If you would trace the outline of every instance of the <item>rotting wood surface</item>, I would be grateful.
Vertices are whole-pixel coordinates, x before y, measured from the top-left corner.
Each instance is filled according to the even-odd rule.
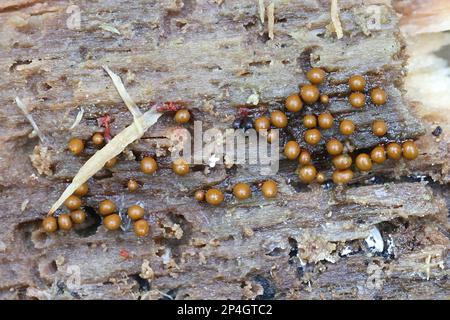
[[[80,2],[80,30],[67,28],[69,1],[8,1],[0,6],[1,76],[0,81],[0,213],[3,231],[0,237],[0,297],[5,298],[146,298],[207,299],[220,298],[331,299],[448,298],[450,291],[448,279],[449,247],[447,187],[440,184],[448,181],[448,146],[434,141],[427,124],[416,119],[402,96],[406,57],[396,14],[391,7],[380,4],[380,30],[368,30],[366,23],[370,18],[362,1],[338,1],[344,37],[338,40],[332,31],[329,2],[273,2],[275,10],[274,40],[268,39],[267,20],[261,25],[257,1],[124,1]],[[202,121],[204,127],[229,128],[242,106],[252,108],[251,117],[280,107],[284,99],[306,81],[304,74],[312,65],[328,70],[328,81],[321,89],[331,97],[329,109],[337,120],[346,117],[353,119],[360,130],[349,142],[358,148],[365,149],[382,142],[369,134],[371,120],[381,117],[389,123],[388,139],[420,138],[421,156],[413,162],[386,163],[367,176],[357,175],[352,185],[345,189],[300,185],[294,172],[296,165],[282,159],[279,174],[273,177],[280,185],[280,197],[265,201],[255,189],[252,199],[237,202],[227,196],[224,204],[216,208],[196,203],[191,197],[194,190],[216,185],[228,191],[235,182],[245,181],[256,185],[264,179],[253,166],[242,166],[229,169],[219,165],[208,170],[200,166],[186,177],[177,177],[171,172],[166,138],[176,128],[170,115],[166,115],[122,155],[113,170],[102,170],[89,182],[90,192],[84,200],[91,213],[87,224],[66,234],[45,235],[39,229],[40,220],[81,166],[96,149],[89,145],[84,156],[74,158],[65,148],[71,136],[87,139],[99,129],[97,119],[106,114],[113,116],[112,135],[116,134],[132,122],[132,118],[103,69],[105,64],[121,76],[130,95],[144,112],[152,102],[181,101],[191,110],[194,119]],[[115,200],[123,213],[130,204],[140,203],[151,210],[152,236],[138,241],[131,231],[105,232],[95,212],[98,202],[106,197]],[[391,99],[382,109],[369,106],[360,111],[348,107],[345,81],[354,73],[366,74],[370,86],[382,85]],[[30,107],[30,113],[49,142],[46,146],[30,136],[32,128],[13,101],[17,95]],[[158,173],[150,178],[139,172],[139,159],[147,153],[160,155]],[[384,240],[383,252],[371,252],[364,240],[376,226]],[[300,139],[302,133],[295,118],[281,136]],[[75,289],[67,285],[74,266],[80,270],[81,286]],[[139,191],[131,194],[126,191],[126,181],[132,177],[143,185]],[[330,169],[319,145],[314,152],[324,170]],[[247,105],[248,96],[257,93],[260,102],[257,108]],[[85,112],[80,124],[69,131],[81,106]],[[331,129],[325,137],[338,134]]]

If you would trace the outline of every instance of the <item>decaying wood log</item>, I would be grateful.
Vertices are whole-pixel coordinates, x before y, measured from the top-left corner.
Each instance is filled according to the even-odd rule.
[[[400,31],[398,13],[389,1],[339,0],[339,15],[343,36],[337,39],[328,1],[264,1],[265,6],[274,5],[274,30],[268,30],[268,18],[261,19],[259,1],[147,1],[113,0],[98,2],[82,1],[72,8],[69,1],[7,1],[0,5],[0,67],[3,75],[0,79],[0,211],[2,231],[0,235],[0,297],[6,299],[29,298],[52,299],[91,299],[95,298],[152,299],[234,298],[239,299],[373,299],[412,298],[445,299],[450,295],[448,250],[450,242],[448,215],[448,143],[446,131],[439,142],[431,133],[437,127],[423,112],[425,103],[405,100],[407,43]],[[250,109],[250,118],[282,106],[284,98],[306,82],[305,71],[316,65],[328,71],[328,78],[321,90],[330,96],[329,110],[337,119],[352,118],[360,130],[346,142],[361,151],[387,141],[420,137],[421,156],[413,162],[387,162],[366,175],[358,174],[347,188],[299,184],[294,163],[281,159],[279,174],[270,177],[279,182],[279,198],[266,201],[258,191],[247,201],[236,201],[228,194],[234,183],[244,181],[256,186],[265,179],[256,166],[196,166],[187,177],[173,176],[170,166],[170,135],[176,128],[170,114],[164,115],[141,139],[127,148],[114,168],[99,171],[89,183],[90,193],[83,199],[89,220],[68,233],[44,234],[39,227],[42,218],[95,148],[89,144],[84,155],[76,158],[66,151],[67,141],[74,136],[86,139],[99,130],[98,117],[111,115],[113,136],[132,122],[131,116],[101,65],[107,65],[122,78],[131,97],[146,112],[154,102],[180,101],[190,109],[194,119],[203,122],[203,128],[229,128],[243,106]],[[136,239],[127,223],[119,232],[106,232],[96,211],[99,202],[106,197],[115,200],[122,215],[131,204],[140,203],[150,212],[151,237]],[[383,86],[390,97],[387,105],[356,110],[348,106],[346,79],[356,73],[367,75],[369,87]],[[215,208],[192,201],[193,190],[215,185],[228,192],[224,204]],[[13,101],[19,95],[48,142],[40,142],[32,134],[32,127]],[[139,172],[139,160],[145,154],[157,154],[160,170],[151,177]],[[295,138],[303,145],[300,117],[292,117],[289,127],[281,133],[281,139]],[[389,125],[388,138],[374,138],[369,129],[374,118],[384,118]],[[330,171],[329,161],[321,144],[311,149],[321,170]],[[125,185],[131,177],[143,185],[136,193],[127,193]],[[305,112],[321,110],[321,105],[305,106]],[[334,128],[324,134],[344,139]],[[84,113],[76,126],[70,130],[82,107]],[[251,95],[259,101],[256,105],[246,102]],[[79,275],[81,283],[74,286],[73,275]]]

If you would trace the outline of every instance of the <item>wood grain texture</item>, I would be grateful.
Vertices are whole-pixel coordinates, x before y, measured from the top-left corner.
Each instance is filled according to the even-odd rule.
[[[164,298],[307,299],[448,298],[449,238],[447,208],[448,190],[438,184],[448,178],[447,151],[437,149],[434,140],[423,140],[420,158],[413,162],[387,162],[368,175],[358,174],[349,189],[301,185],[295,175],[296,164],[282,159],[279,173],[273,177],[279,184],[280,196],[272,201],[263,199],[256,186],[265,179],[255,166],[226,167],[219,165],[207,172],[201,165],[186,177],[178,177],[171,172],[166,139],[176,128],[170,115],[165,115],[136,143],[131,146],[113,169],[100,171],[89,183],[90,193],[82,199],[89,210],[88,222],[72,231],[48,236],[39,231],[40,220],[95,148],[89,145],[82,157],[71,156],[65,148],[72,135],[86,139],[99,130],[96,118],[108,114],[114,118],[112,134],[116,134],[132,122],[132,118],[101,66],[106,64],[121,77],[132,98],[146,112],[151,102],[182,101],[189,108],[194,119],[203,121],[204,128],[228,128],[246,102],[251,94],[258,93],[260,103],[250,111],[253,117],[281,107],[285,98],[306,81],[304,74],[312,65],[328,70],[328,79],[321,89],[332,99],[329,108],[337,120],[351,117],[359,127],[358,133],[347,142],[363,151],[386,140],[375,138],[369,133],[371,119],[381,117],[389,123],[388,139],[402,140],[421,136],[427,127],[411,113],[411,104],[404,99],[405,45],[399,31],[397,14],[391,6],[379,3],[382,23],[379,30],[367,30],[366,23],[370,17],[365,10],[366,1],[338,1],[344,37],[338,41],[330,29],[329,1],[275,1],[274,39],[269,41],[266,24],[261,24],[257,1],[79,1],[81,22],[79,31],[67,28],[69,1],[43,1],[10,1],[0,9],[0,71],[0,214],[3,231],[0,235],[0,298],[11,299],[32,297],[65,299],[116,298]],[[96,213],[98,203],[106,197],[115,200],[122,214],[130,204],[141,203],[150,213],[151,237],[137,240],[128,226],[117,232],[105,232]],[[346,79],[355,72],[366,75],[370,86],[382,85],[389,94],[389,102],[381,108],[370,106],[360,111],[348,107]],[[216,208],[194,202],[192,197],[194,190],[215,185],[226,191],[225,203]],[[14,103],[16,95],[26,102],[34,119],[49,141],[49,145],[39,145],[36,138],[29,138],[31,127]],[[159,172],[150,177],[139,172],[139,158],[148,153],[158,153]],[[232,184],[246,180],[254,189],[254,197],[245,201],[234,201],[230,195]],[[379,228],[385,243],[385,251],[372,253],[364,240],[374,227]],[[302,144],[299,118],[294,117],[281,139],[297,138]],[[75,290],[67,287],[70,266],[80,267],[81,286]],[[311,150],[323,170],[329,172],[330,166],[321,144]],[[147,287],[140,275],[146,259],[155,275]],[[136,193],[128,193],[125,187],[129,177],[138,180],[143,187]],[[69,130],[81,106],[86,112],[75,130]],[[115,26],[120,35],[101,29],[100,24]],[[321,106],[315,104],[304,111],[320,111]],[[337,135],[336,129],[330,129],[326,137]],[[47,168],[40,176],[36,167]],[[431,160],[429,150],[436,150]]]

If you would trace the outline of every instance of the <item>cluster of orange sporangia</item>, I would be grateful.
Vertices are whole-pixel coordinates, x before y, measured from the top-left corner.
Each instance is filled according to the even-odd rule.
[[[82,208],[82,201],[81,197],[86,195],[89,189],[88,184],[84,182],[64,203],[70,213],[62,213],[55,216],[49,216],[43,219],[42,226],[43,230],[48,233],[56,232],[58,229],[66,231],[71,230],[74,224],[82,224],[86,219],[86,213]],[[99,203],[98,210],[103,219],[103,224],[107,230],[115,230],[119,229],[122,223],[122,219],[118,212],[116,204],[112,200],[106,199]],[[95,147],[102,147],[110,139],[109,132],[97,132],[93,134],[90,140],[86,142],[79,138],[75,137],[70,139],[67,146],[68,149],[73,155],[78,156],[82,155],[85,148],[85,143],[90,143]],[[127,213],[130,219],[133,220],[133,228],[136,235],[140,237],[146,236],[149,232],[150,228],[148,221],[144,218],[145,210],[141,206],[134,204],[128,208]],[[152,157],[148,156],[143,158],[140,163],[140,168],[142,172],[150,175],[157,171],[158,167],[156,160]],[[182,159],[178,159],[173,162],[172,167],[173,171],[179,175],[186,175],[189,171],[189,165]],[[190,112],[186,109],[181,109],[176,111],[174,118],[175,122],[182,124],[188,123],[191,117]],[[140,186],[137,181],[130,179],[127,184],[128,190],[132,192],[136,191]],[[117,163],[118,159],[115,157],[105,163],[105,168],[110,169],[114,167]]]
[[[371,171],[373,163],[382,164],[388,158],[398,160],[403,156],[406,160],[412,160],[418,157],[419,151],[414,141],[410,140],[405,141],[401,144],[393,141],[385,145],[379,145],[373,148],[369,154],[359,153],[354,160],[345,149],[343,142],[331,137],[325,144],[327,153],[333,157],[331,162],[335,170],[332,176],[333,183],[340,185],[349,183],[354,178],[354,173],[351,167],[354,162],[356,168],[360,171]],[[300,86],[300,92],[290,95],[285,101],[285,108],[294,118],[303,108],[303,103],[311,105],[319,101],[322,105],[330,104],[330,98],[326,95],[320,93],[319,87],[326,78],[326,72],[320,68],[313,68],[307,72],[306,76],[310,83]],[[298,160],[299,166],[297,171],[300,181],[304,183],[310,183],[314,182],[322,183],[326,181],[326,175],[322,172],[318,172],[313,163],[314,159],[309,151],[301,148],[297,141],[291,140],[284,145],[284,154],[288,160]],[[350,105],[355,108],[363,108],[366,104],[366,94],[370,97],[371,102],[375,107],[384,105],[388,98],[384,89],[379,87],[374,88],[366,93],[366,80],[362,75],[354,75],[347,81],[351,93],[348,98]],[[329,111],[316,114],[312,113],[303,115],[303,125],[306,129],[303,138],[305,143],[312,146],[318,144],[322,138],[321,130],[331,129],[335,124],[334,117]],[[255,119],[254,127],[257,131],[266,130],[269,143],[272,139],[271,129],[276,128],[280,129],[288,126],[289,118],[284,110],[272,110],[268,116],[264,115]],[[385,121],[381,119],[375,119],[372,123],[372,133],[378,137],[384,137],[388,130],[388,126]],[[348,119],[342,119],[339,124],[339,132],[345,136],[351,136],[357,129],[352,120]]]
[[[393,141],[385,145],[378,145],[371,150],[370,154],[359,153],[354,160],[346,151],[342,142],[335,138],[330,138],[325,144],[327,153],[332,156],[331,162],[335,169],[332,178],[333,182],[339,185],[346,184],[353,179],[354,174],[351,168],[353,162],[358,170],[365,172],[372,169],[373,163],[382,164],[388,158],[396,160],[403,158],[410,160],[417,158],[419,151],[414,141],[410,140],[405,141],[401,144]],[[305,74],[310,83],[300,86],[300,92],[289,96],[285,101],[285,108],[295,117],[303,108],[303,104],[313,104],[318,101],[325,105],[330,104],[330,98],[326,95],[320,93],[319,87],[324,81],[326,77],[325,71],[319,68],[313,68]],[[70,230],[74,224],[82,224],[86,219],[86,212],[82,210],[82,197],[88,193],[88,186],[85,182],[65,201],[65,205],[69,212],[47,217],[43,220],[42,227],[48,233],[52,233],[58,230]],[[327,179],[325,173],[317,172],[312,155],[308,150],[302,149],[297,141],[291,140],[284,145],[284,154],[288,160],[297,160],[299,165],[297,172],[301,182],[306,183],[318,182],[323,183]],[[321,130],[331,129],[335,124],[333,115],[327,111],[317,114],[312,113],[303,115],[303,124],[306,130],[303,137],[306,144],[315,145],[319,143],[322,138]],[[289,120],[285,112],[281,110],[274,110],[267,116],[261,116],[255,119],[253,123],[247,117],[243,120],[239,119],[239,127],[247,129],[253,126],[256,131],[267,130],[267,139],[270,143],[273,137],[270,130],[274,128],[284,128],[288,126]],[[348,98],[350,105],[355,108],[363,108],[366,104],[366,79],[358,74],[349,79],[348,84],[351,92]],[[121,217],[117,212],[117,206],[113,201],[106,199],[99,204],[98,210],[103,219],[103,224],[107,230],[118,230],[122,223]],[[135,234],[140,237],[145,236],[149,233],[150,227],[148,221],[144,218],[145,209],[134,203],[126,212],[132,221]],[[197,190],[194,195],[195,199],[200,202],[206,201],[209,205],[218,205],[224,201],[224,193],[216,187],[208,190]],[[236,199],[243,200],[250,198],[253,194],[250,185],[246,183],[238,183],[233,186],[233,194]],[[152,175],[159,169],[155,157],[147,156],[140,161],[140,169],[144,174]],[[277,184],[271,179],[259,184],[262,195],[267,198],[273,198],[277,196],[278,190]],[[373,105],[378,106],[384,105],[388,98],[386,93],[382,88],[378,87],[371,90],[368,94]],[[190,171],[190,165],[184,160],[180,158],[172,162],[172,169],[178,176],[186,176]],[[68,142],[68,150],[75,156],[81,155],[85,148],[85,141],[75,137]],[[345,136],[351,136],[357,129],[354,123],[349,119],[342,119],[339,124],[339,132]],[[90,142],[94,147],[100,147],[109,141],[110,137],[108,132],[97,132],[92,135]],[[388,128],[386,122],[380,119],[375,119],[372,124],[372,131],[375,136],[382,137],[387,133]],[[179,124],[186,124],[191,120],[191,113],[186,109],[180,109],[175,112],[174,121]],[[140,186],[136,180],[129,180],[127,186],[130,192],[136,191]],[[105,163],[105,167],[110,169],[118,162],[115,157]]]

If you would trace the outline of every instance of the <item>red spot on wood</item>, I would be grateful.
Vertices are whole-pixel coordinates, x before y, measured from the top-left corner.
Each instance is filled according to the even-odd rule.
[[[108,142],[110,141],[112,137],[111,138],[110,124],[112,123],[112,119],[110,115],[106,115],[97,119],[98,123],[99,126],[104,128],[104,137],[107,143]]]
[[[126,250],[125,249],[121,249],[119,254],[122,258],[126,259],[130,259],[131,257],[130,253]]]
[[[167,101],[169,102],[165,102],[161,105],[157,105],[156,107],[158,112],[172,112],[177,111],[184,108],[184,104],[182,102],[174,101]]]
[[[244,118],[248,116],[250,112],[250,109],[245,107],[241,107],[239,110],[239,117]]]

